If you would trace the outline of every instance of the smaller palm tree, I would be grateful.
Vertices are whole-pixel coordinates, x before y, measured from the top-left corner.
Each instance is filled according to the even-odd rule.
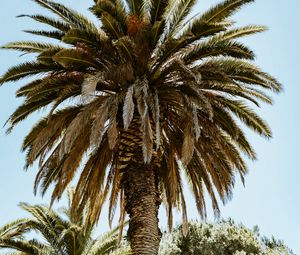
[[[131,254],[129,246],[124,244],[119,244],[118,236],[119,228],[116,228],[96,239],[91,236],[96,224],[89,223],[86,219],[86,214],[80,215],[70,215],[70,206],[61,209],[62,213],[59,213],[46,206],[40,205],[31,205],[21,202],[20,207],[24,210],[30,213],[32,217],[11,222],[0,228],[0,249],[8,250],[6,255],[127,255]],[[29,240],[28,233],[35,231],[38,235],[38,239],[33,238]],[[72,192],[69,192],[69,201],[71,200]]]

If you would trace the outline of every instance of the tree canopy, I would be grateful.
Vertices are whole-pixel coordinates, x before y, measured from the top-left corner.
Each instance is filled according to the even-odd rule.
[[[40,119],[24,139],[22,149],[26,154],[26,168],[39,161],[35,184],[35,193],[39,187],[42,195],[53,186],[52,202],[60,199],[69,184],[76,178],[77,183],[71,206],[72,212],[82,212],[89,205],[87,216],[92,223],[98,220],[105,201],[109,199],[109,219],[111,223],[119,201],[121,227],[127,213],[129,217],[129,235],[134,254],[157,254],[160,237],[158,222],[158,209],[162,201],[166,205],[169,227],[172,227],[173,208],[181,208],[184,230],[187,222],[187,209],[182,182],[183,174],[188,179],[200,216],[206,217],[206,207],[205,190],[212,201],[213,209],[216,215],[220,214],[219,201],[224,203],[231,198],[236,176],[245,177],[248,169],[244,158],[256,159],[256,154],[241,127],[241,123],[264,138],[270,138],[272,134],[270,127],[254,110],[262,103],[273,104],[269,92],[281,92],[281,84],[271,75],[260,69],[254,62],[255,54],[249,47],[240,42],[240,38],[265,31],[266,27],[259,25],[237,26],[231,19],[232,15],[254,0],[225,0],[192,18],[189,17],[197,0],[95,0],[90,9],[99,22],[94,23],[78,12],[59,3],[49,0],[32,0],[51,13],[51,17],[43,15],[20,15],[52,28],[48,30],[29,30],[24,32],[52,39],[48,42],[30,41],[19,41],[6,44],[1,48],[33,54],[32,60],[11,67],[0,77],[0,85],[30,77],[36,79],[25,82],[16,92],[16,96],[25,99],[8,119],[8,132],[34,112],[47,109],[46,117]]]
[[[242,255],[296,255],[281,241],[277,240],[273,237],[270,239],[261,236],[257,226],[252,231],[241,224],[236,224],[232,220],[222,221],[214,224],[194,222],[189,222],[189,230],[186,236],[182,231],[182,226],[179,226],[170,233],[164,233],[160,250],[160,255]]]

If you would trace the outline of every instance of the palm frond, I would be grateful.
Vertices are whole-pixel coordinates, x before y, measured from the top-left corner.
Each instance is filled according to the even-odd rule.
[[[201,16],[200,20],[207,22],[222,22],[235,13],[245,5],[249,3],[254,2],[254,0],[226,0],[216,5],[207,11],[202,15]]]
[[[93,58],[86,53],[78,50],[72,49],[65,49],[58,52],[58,53],[53,56],[53,60],[61,65],[62,67],[67,68],[72,66],[85,67],[95,67],[95,69],[98,65]]]
[[[151,1],[151,5],[150,9],[151,9],[150,13],[151,17],[151,22],[153,25],[157,22],[158,22],[162,21],[164,13],[165,13],[167,6],[169,2],[170,1],[164,0],[160,0],[156,1]]]
[[[17,81],[20,79],[30,76],[34,75],[39,74],[47,73],[52,71],[56,71],[60,69],[57,65],[46,65],[42,63],[36,62],[26,62],[13,67],[11,67],[0,79],[0,85],[1,85],[6,82],[13,81]]]
[[[166,37],[171,37],[175,35],[181,29],[181,25],[184,20],[191,11],[192,7],[195,5],[196,1],[194,0],[181,0],[177,1],[173,1],[174,5],[171,11],[166,17],[167,20],[168,18],[168,25],[169,27],[167,32],[166,33]]]
[[[25,33],[33,34],[34,35],[48,37],[54,39],[61,40],[62,38],[65,34],[65,33],[58,30],[49,31],[41,30],[24,30]]]
[[[70,25],[67,23],[59,20],[53,19],[53,18],[41,15],[20,15],[16,17],[27,17],[36,21],[50,26],[59,30],[63,32],[67,32],[70,28]]]
[[[97,47],[101,47],[102,42],[103,44],[103,38],[101,41],[101,38],[98,33],[94,33],[94,32],[88,30],[78,29],[70,29],[67,33],[66,32],[62,38],[62,41],[66,43],[71,44],[76,46],[79,43],[84,43],[93,46]]]
[[[126,3],[129,9],[129,10],[130,15],[139,16],[137,17],[141,16],[143,8],[143,1],[135,0],[125,0]]]
[[[6,49],[10,49],[17,50],[22,52],[31,53],[40,53],[46,50],[52,49],[59,48],[59,46],[47,43],[40,43],[32,41],[33,42],[27,41],[23,41],[19,42],[15,42],[9,43],[1,47],[1,48]]]
[[[52,12],[57,15],[72,27],[76,28],[92,30],[93,31],[97,31],[97,27],[86,18],[82,15],[73,10],[53,1],[45,0],[34,0],[36,3]]]
[[[261,135],[266,136],[264,137],[270,138],[272,135],[271,131],[267,124],[257,115],[241,101],[233,100],[225,99],[227,100],[221,100],[222,105],[230,110],[242,121],[249,127]]]
[[[112,17],[114,17],[118,23],[118,26],[125,35],[127,28],[126,24],[127,20],[127,15],[124,4],[121,0],[99,0],[101,1],[97,1],[95,5],[91,8],[91,10],[101,21],[102,19],[102,14],[107,13]]]

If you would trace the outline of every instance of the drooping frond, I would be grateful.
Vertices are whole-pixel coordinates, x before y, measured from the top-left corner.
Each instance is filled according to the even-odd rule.
[[[254,130],[261,135],[265,136],[266,137],[271,137],[272,135],[270,130],[268,126],[260,117],[255,114],[255,112],[248,108],[249,107],[242,102],[240,101],[228,100],[230,99],[222,100],[221,98],[221,104],[232,112],[242,121],[245,122],[246,125]]]
[[[27,221],[27,219],[20,219],[8,223],[3,226],[1,226],[0,231],[0,240],[2,239],[9,238],[13,238],[24,233],[25,232],[27,232],[23,230],[25,229],[19,229],[18,226],[23,224],[23,223]]]
[[[48,255],[55,254],[59,255],[72,254],[82,255],[103,254],[131,254],[130,247],[126,244],[118,244],[118,227],[95,239],[92,238],[92,233],[95,226],[86,221],[86,213],[76,217],[71,217],[70,211],[70,207],[62,208],[65,213],[66,218],[58,213],[45,206],[39,205],[30,205],[26,203],[21,203],[19,207],[30,214],[30,218],[17,220],[7,224],[0,228],[0,250],[4,248],[13,253],[6,253],[23,255],[27,254],[38,255]],[[38,239],[32,239],[26,234],[33,232],[34,230],[38,236]],[[72,195],[71,191],[69,194]]]
[[[0,79],[0,85],[1,85],[6,82],[11,81],[16,81],[23,78],[34,75],[38,74],[45,73],[56,70],[59,70],[59,66],[55,65],[47,65],[42,63],[36,62],[26,62],[10,68]]]
[[[133,118],[134,112],[134,105],[133,98],[134,88],[132,85],[128,90],[126,94],[125,100],[124,102],[123,113],[123,117],[124,127],[126,131],[128,129],[131,122]]]

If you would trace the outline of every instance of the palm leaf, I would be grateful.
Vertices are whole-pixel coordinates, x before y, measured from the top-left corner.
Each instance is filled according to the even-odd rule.
[[[26,41],[23,41],[19,42],[15,42],[9,43],[1,47],[1,48],[6,49],[11,49],[20,51],[28,53],[40,53],[46,50],[58,48],[59,46],[47,43],[42,43]]]
[[[247,106],[242,102],[241,101],[233,100],[226,99],[221,101],[224,107],[228,108],[229,109],[242,121],[249,127],[251,128],[258,133],[263,136],[270,138],[272,135],[271,131],[267,124]]]
[[[58,30],[49,31],[39,30],[24,30],[25,33],[27,33],[35,35],[47,37],[59,40],[63,39],[62,38],[65,34],[65,33]]]
[[[97,63],[95,62],[93,58],[84,52],[79,51],[74,49],[64,49],[55,54],[52,59],[59,64],[64,67],[67,68],[71,66],[86,67],[98,67]]]
[[[177,33],[180,28],[182,23],[186,17],[190,12],[193,6],[195,5],[196,1],[194,0],[181,0],[177,1],[173,1],[174,3],[174,5],[171,11],[166,18],[168,18],[169,24],[168,23],[169,28],[167,32],[166,37],[172,36]]]
[[[70,25],[68,23],[58,20],[48,17],[41,15],[20,15],[16,17],[27,17],[32,19],[38,22],[48,25],[57,29],[63,32],[66,32],[70,29]]]
[[[92,12],[100,19],[102,19],[102,14],[107,12],[110,16],[115,18],[118,23],[118,28],[119,26],[121,30],[125,35],[127,28],[127,24],[126,26],[127,18],[127,14],[124,6],[122,1],[118,0],[100,0],[91,8]]]
[[[62,41],[66,43],[69,43],[75,45],[78,43],[86,43],[97,47],[100,41],[98,35],[93,33],[89,33],[89,31],[85,30],[75,29],[71,29],[62,37]]]
[[[168,4],[168,1],[166,0],[159,0],[157,1],[153,1],[152,0],[150,9],[151,9],[150,13],[151,17],[151,23],[154,24],[157,22],[162,21],[164,13]]]
[[[34,75],[38,74],[47,73],[53,71],[59,70],[59,67],[55,65],[46,65],[42,63],[36,62],[26,62],[24,63],[10,68],[0,79],[0,85],[1,85],[5,82],[12,81],[16,81],[23,78]]]
[[[225,0],[207,11],[201,16],[200,20],[208,22],[221,22],[223,21],[232,15],[245,5],[249,3],[254,2],[254,0]]]
[[[37,3],[43,7],[49,10],[60,17],[61,18],[66,22],[70,24],[73,28],[88,29],[93,31],[97,31],[97,30],[96,26],[83,16],[75,11],[62,5],[61,4],[46,0],[33,0]]]

